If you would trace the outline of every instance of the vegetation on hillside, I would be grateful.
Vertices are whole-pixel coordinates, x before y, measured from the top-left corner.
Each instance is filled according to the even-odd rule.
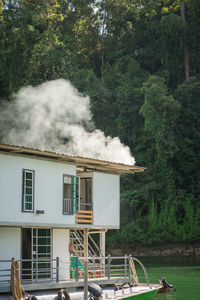
[[[84,94],[88,94],[91,98],[92,111],[96,127],[104,131],[106,135],[119,136],[122,142],[130,147],[138,165],[148,167],[143,174],[122,176],[121,215],[121,230],[108,234],[109,247],[119,247],[119,245],[150,244],[172,241],[191,241],[200,240],[200,96],[200,0],[48,0],[44,1],[34,0],[0,0],[0,98],[4,99],[25,85],[36,85],[45,81],[60,78],[68,79]]]

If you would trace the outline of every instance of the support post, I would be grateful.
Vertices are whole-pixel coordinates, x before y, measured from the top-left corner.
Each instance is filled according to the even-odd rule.
[[[124,276],[126,280],[127,277],[127,255],[125,255],[124,262]]]
[[[59,282],[59,257],[56,257],[56,282]]]
[[[84,229],[84,300],[88,300],[88,229]]]
[[[84,229],[84,258],[88,258],[88,229]]]
[[[88,263],[86,258],[84,258],[84,300],[88,300]]]
[[[129,284],[131,281],[131,255],[129,255],[129,265],[128,263],[129,268],[128,271],[129,269],[128,275],[129,273],[128,277],[129,275]]]
[[[78,258],[76,255],[76,281],[78,281],[79,276],[78,263]]]
[[[103,273],[102,275],[104,278],[105,274],[105,232],[101,232],[100,235],[100,249],[101,263],[101,267],[103,271],[102,273]]]
[[[108,256],[108,279],[110,279],[110,269],[111,265],[110,267],[111,258],[109,254]]]

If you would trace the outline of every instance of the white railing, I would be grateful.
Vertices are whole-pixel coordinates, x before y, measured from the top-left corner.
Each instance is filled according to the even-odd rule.
[[[131,271],[131,260],[137,262],[143,270],[146,280],[147,285],[149,286],[149,281],[147,273],[145,268],[141,262],[137,258],[130,256],[118,257],[114,257],[108,256],[106,257],[89,257],[86,259],[82,257],[75,257],[69,261],[61,261],[58,257],[55,259],[27,259],[19,260],[21,280],[22,284],[31,283],[54,282],[58,283],[63,281],[67,282],[66,275],[64,280],[61,278],[60,274],[69,274],[68,280],[71,282],[76,281],[80,281],[101,278],[107,280],[115,278],[119,279],[123,282],[134,282]],[[0,286],[10,283],[11,270],[11,266],[12,260],[0,260]],[[30,263],[29,267],[22,267],[25,263]],[[34,268],[34,264],[38,266],[37,268]]]
[[[72,209],[73,202],[72,204],[72,199],[66,198],[64,198],[63,203],[63,213],[66,214],[73,214],[73,207]]]

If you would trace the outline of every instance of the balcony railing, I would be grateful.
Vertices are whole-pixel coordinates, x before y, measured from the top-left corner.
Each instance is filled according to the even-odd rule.
[[[32,259],[28,259],[18,260],[20,268],[20,272],[21,280],[22,284],[30,283],[32,284],[46,282],[56,282],[56,283],[69,280],[70,282],[83,280],[86,276],[89,280],[90,279],[100,278],[109,280],[115,278],[128,282],[136,282],[137,284],[137,279],[134,274],[134,271],[132,267],[133,261],[138,263],[143,270],[146,280],[147,285],[149,285],[149,281],[147,273],[145,268],[141,262],[136,258],[130,256],[118,257],[114,257],[109,256],[105,257],[88,257],[86,260],[82,257],[76,257],[67,261],[63,261],[58,258],[54,259]],[[12,260],[0,260],[0,289],[2,285],[10,285],[11,270],[11,266]],[[29,262],[32,267],[28,268],[22,268],[24,262]],[[61,274],[65,273],[67,276],[61,278]]]
[[[73,213],[72,203],[72,199],[66,198],[64,198],[63,201],[63,213],[66,214],[72,215]]]

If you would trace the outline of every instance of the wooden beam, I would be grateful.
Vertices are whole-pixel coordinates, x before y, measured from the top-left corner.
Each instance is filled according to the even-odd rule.
[[[89,213],[87,214],[93,214],[93,211],[81,210],[77,213],[81,214],[79,213],[87,213],[85,214]]]
[[[82,223],[87,223],[92,224],[92,220],[93,222],[92,218],[91,220],[78,219],[76,220],[78,224],[79,222]]]
[[[91,215],[77,215],[77,219],[81,218],[85,219],[83,218],[89,219],[93,219],[93,216]]]

